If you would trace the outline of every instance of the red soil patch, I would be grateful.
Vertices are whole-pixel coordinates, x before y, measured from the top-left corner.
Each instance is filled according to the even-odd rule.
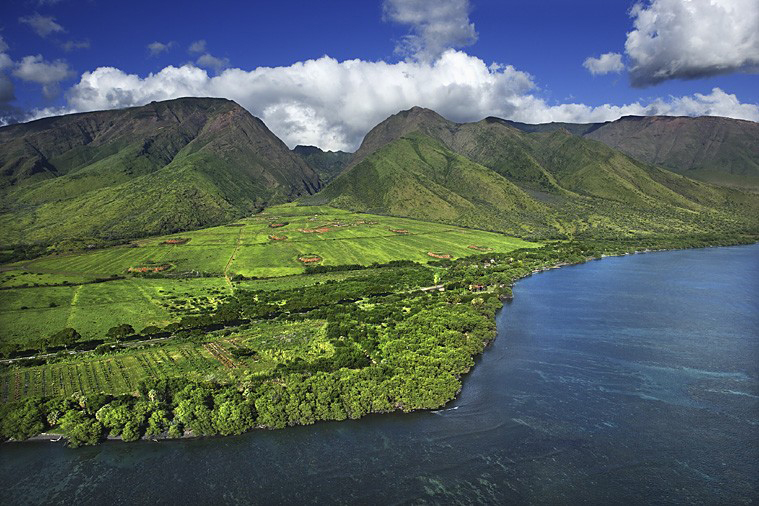
[[[482,252],[490,251],[493,249],[485,246],[469,245],[468,248],[471,249],[478,251],[484,251]]]
[[[287,225],[287,223],[273,223],[269,224],[270,229],[271,228],[278,228],[283,227]]]
[[[163,264],[163,265],[152,267],[145,266],[137,267],[129,267],[127,272],[138,272],[140,273],[155,272],[155,273],[167,270],[171,268],[171,264]]]
[[[441,253],[431,252],[427,252],[428,256],[435,258],[442,259],[449,259],[453,258],[451,254]]]
[[[409,231],[405,229],[387,229],[390,231],[398,234],[405,235],[409,234]]]
[[[299,257],[298,260],[303,263],[312,263],[319,262],[323,259],[322,258],[318,256],[302,256],[304,257]]]
[[[184,244],[190,241],[190,238],[172,238],[164,241],[163,244],[172,245],[177,245]]]
[[[268,235],[269,239],[275,241],[279,241],[286,240],[287,238],[287,236],[282,236],[272,235]]]
[[[303,228],[305,229],[299,229],[300,232],[305,233],[317,233],[321,234],[330,231],[330,227],[324,226],[325,227],[321,227],[313,229]]]

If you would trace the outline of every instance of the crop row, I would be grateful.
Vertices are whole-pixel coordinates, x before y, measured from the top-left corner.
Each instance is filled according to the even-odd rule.
[[[135,391],[139,382],[147,377],[158,378],[193,372],[203,373],[218,367],[217,363],[198,349],[190,346],[182,346],[170,350],[162,348],[88,361],[80,361],[8,370],[0,375],[0,401],[5,402],[17,400],[32,396],[65,397],[77,392],[86,394],[95,392],[126,393]],[[225,358],[232,364],[228,351]]]

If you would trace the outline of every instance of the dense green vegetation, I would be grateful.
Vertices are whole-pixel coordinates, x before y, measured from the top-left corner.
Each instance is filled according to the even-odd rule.
[[[107,333],[111,342],[92,351],[15,361],[0,374],[0,392],[4,399],[0,429],[3,438],[23,439],[43,431],[63,432],[72,446],[96,443],[109,434],[129,441],[143,437],[179,437],[183,435],[237,434],[255,427],[273,428],[358,417],[375,412],[438,408],[457,395],[462,377],[474,364],[474,359],[495,335],[494,316],[515,280],[543,269],[647,249],[694,247],[750,241],[757,237],[699,236],[679,239],[654,237],[631,240],[553,242],[542,247],[476,254],[459,258],[434,260],[427,265],[406,261],[376,267],[346,266],[346,270],[323,273],[303,273],[280,288],[249,281],[241,284],[216,307],[163,327],[149,327],[136,336],[130,325],[116,326]],[[330,280],[324,276],[338,274],[342,277]]]

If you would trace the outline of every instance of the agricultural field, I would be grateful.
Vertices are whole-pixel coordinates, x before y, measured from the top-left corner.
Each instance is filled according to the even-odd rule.
[[[213,332],[200,342],[173,342],[169,340],[155,340],[136,349],[127,349],[105,356],[88,354],[62,359],[51,364],[19,368],[7,368],[0,372],[0,402],[21,400],[34,396],[65,397],[77,393],[87,395],[102,392],[118,394],[135,392],[138,385],[142,380],[179,377],[192,380],[225,382],[240,381],[271,373],[277,365],[298,358],[306,360],[329,356],[332,350],[323,334],[324,321],[309,321],[294,323],[259,323],[223,336]]]
[[[128,245],[78,254],[51,256],[19,264],[19,271],[90,277],[103,277],[126,274],[130,269],[167,267],[166,273],[205,273],[218,276],[240,274],[247,277],[273,277],[303,273],[305,269],[303,262],[297,259],[305,255],[316,255],[321,258],[320,265],[330,265],[383,263],[393,260],[411,260],[422,262],[434,260],[428,253],[438,251],[456,258],[479,252],[469,246],[484,247],[487,251],[504,252],[531,245],[525,241],[500,234],[408,219],[355,213],[322,206],[299,206],[288,204],[270,208],[254,217],[223,226],[135,241]]]
[[[66,328],[74,328],[81,336],[80,341],[103,339],[109,328],[128,323],[138,332],[149,326],[163,327],[186,316],[211,311],[238,288],[249,290],[281,290],[345,278],[351,271],[303,275],[309,265],[336,266],[349,264],[368,265],[396,260],[411,260],[421,263],[488,252],[503,253],[534,244],[500,234],[408,219],[355,213],[324,206],[301,206],[288,204],[270,208],[260,214],[222,226],[165,236],[135,240],[131,244],[73,254],[55,255],[4,266],[0,276],[0,345],[5,349],[23,349],[31,343]]]
[[[198,309],[210,306],[214,308],[219,298],[231,292],[224,278],[170,279],[148,279],[136,278],[99,283],[69,286],[36,287],[0,290],[0,330],[3,344],[23,344],[30,340],[49,335],[63,328],[70,327],[76,329],[82,336],[82,340],[102,339],[109,328],[124,323],[130,324],[138,331],[150,325],[164,326],[186,315],[196,313]]]

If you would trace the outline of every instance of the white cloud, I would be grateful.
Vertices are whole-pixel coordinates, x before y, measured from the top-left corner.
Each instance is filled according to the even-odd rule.
[[[628,33],[625,48],[631,63],[630,74],[632,85],[645,86],[676,78],[688,79],[735,72],[759,72],[759,0],[650,0],[649,3],[637,3],[630,12],[634,20],[634,29]]]
[[[2,37],[2,35],[0,35],[0,52],[8,51],[9,47]]]
[[[56,22],[54,17],[50,16],[43,16],[36,12],[34,15],[27,16],[19,18],[19,22],[29,25],[40,37],[46,37],[52,33],[65,32],[64,28]]]
[[[206,52],[206,46],[207,44],[205,40],[198,40],[194,42],[188,47],[188,51],[191,53],[202,53]]]
[[[58,83],[63,80],[74,76],[75,73],[64,60],[57,60],[50,62],[46,61],[40,54],[35,56],[27,56],[17,63],[13,73],[14,76],[25,81],[34,82],[42,85],[43,95],[47,98],[54,98],[60,91]]]
[[[406,55],[412,56],[420,60],[433,61],[448,48],[458,48],[470,45],[476,42],[478,35],[473,24],[469,19],[469,0],[385,0],[383,4],[383,11],[385,19],[410,27],[411,33],[403,38],[402,42],[395,47],[397,52]]]
[[[435,62],[409,61],[394,63],[348,60],[340,62],[327,56],[283,67],[261,67],[248,71],[236,68],[227,69],[215,76],[193,65],[178,67],[169,66],[157,73],[142,77],[111,67],[102,67],[82,75],[79,82],[66,92],[67,108],[36,111],[35,116],[126,107],[185,96],[212,96],[232,99],[263,120],[271,130],[289,145],[309,144],[332,150],[355,150],[368,130],[392,114],[415,105],[431,108],[453,121],[476,121],[490,115],[531,123],[556,121],[589,122],[614,120],[624,115],[672,114],[677,115],[718,115],[759,121],[759,105],[740,103],[736,96],[715,88],[711,93],[661,99],[646,103],[636,102],[622,106],[608,105],[593,107],[582,104],[549,105],[535,94],[535,86],[530,75],[509,66],[487,65],[480,59],[455,50],[448,50]]]
[[[656,115],[685,116],[718,116],[755,121],[759,121],[759,105],[742,103],[738,99],[736,95],[727,93],[719,88],[713,88],[710,94],[696,93],[690,96],[659,98],[647,103],[635,102],[621,106],[606,104],[594,107],[583,104],[562,104],[548,107],[541,99],[531,105],[535,97],[530,97],[510,119],[529,123],[562,122],[584,123],[610,121],[629,115],[647,116]]]
[[[168,51],[173,47],[175,43],[171,41],[167,43],[162,43],[158,41],[154,41],[146,46],[151,56],[156,56],[164,52]]]
[[[586,58],[582,65],[593,75],[601,75],[611,73],[619,73],[625,68],[622,62],[621,54],[610,52],[611,53],[606,53],[597,58],[591,57]]]

